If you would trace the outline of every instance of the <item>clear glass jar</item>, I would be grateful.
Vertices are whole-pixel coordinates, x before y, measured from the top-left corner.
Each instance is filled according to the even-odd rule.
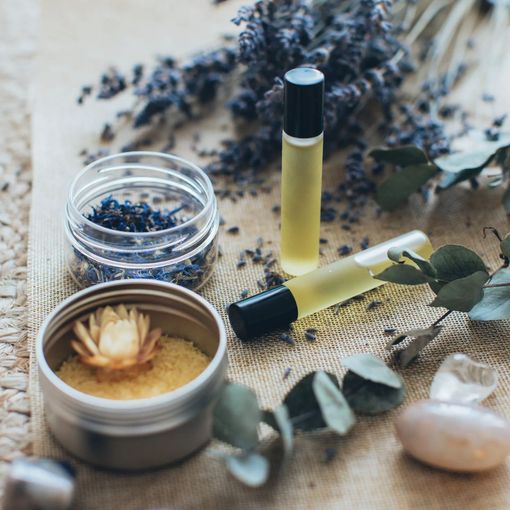
[[[219,217],[215,195],[210,179],[198,166],[172,155],[154,152],[128,152],[102,158],[85,167],[77,176],[71,185],[66,210],[65,230],[67,241],[67,266],[73,278],[81,288],[107,281],[134,278],[149,278],[178,284],[193,290],[199,289],[211,275],[218,255],[218,240]],[[148,232],[129,232],[113,230],[97,224],[86,217],[104,200],[110,197],[121,202],[128,200],[133,203],[144,202],[161,211],[179,211],[177,225],[167,229]]]

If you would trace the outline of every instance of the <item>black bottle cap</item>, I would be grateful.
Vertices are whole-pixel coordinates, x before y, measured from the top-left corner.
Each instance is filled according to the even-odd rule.
[[[296,302],[290,290],[286,286],[282,285],[245,299],[230,305],[228,309],[228,314],[231,325],[237,336],[243,340],[258,336],[276,329],[288,327],[290,323],[296,320],[298,316],[298,312]]]
[[[284,130],[289,136],[300,138],[311,138],[320,135],[323,131],[324,87],[324,74],[315,69],[303,67],[293,69],[287,72],[284,77]]]

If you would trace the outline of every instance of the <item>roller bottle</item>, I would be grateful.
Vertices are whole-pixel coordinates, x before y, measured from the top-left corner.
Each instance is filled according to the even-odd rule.
[[[296,68],[286,73],[284,80],[284,126],[282,136],[281,220],[281,237],[280,248],[282,269],[287,273],[294,276],[304,274],[317,268],[319,260],[320,220],[323,148],[323,116],[324,76],[320,71],[310,68]]]
[[[432,246],[427,236],[422,231],[414,230],[348,257],[339,260],[307,274],[290,279],[281,285],[233,304],[229,305],[228,314],[232,327],[239,338],[246,339],[258,336],[276,329],[288,327],[291,322],[375,288],[386,282],[372,278],[391,264],[387,256],[388,249],[392,248],[413,250],[426,259],[432,252]]]

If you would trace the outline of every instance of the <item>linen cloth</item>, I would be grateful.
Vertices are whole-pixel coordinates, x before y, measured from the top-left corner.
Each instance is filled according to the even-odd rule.
[[[82,108],[75,103],[82,85],[95,80],[102,70],[113,63],[128,71],[135,62],[151,63],[153,56],[164,52],[181,57],[221,44],[220,33],[233,30],[228,21],[242,2],[232,0],[218,7],[209,0],[143,0],[73,0],[43,0],[39,55],[37,66],[33,128],[34,185],[29,253],[30,338],[32,344],[43,319],[62,300],[77,290],[65,269],[63,224],[65,200],[70,182],[81,166],[80,150],[98,147],[98,134],[104,122],[111,121],[116,111],[130,105],[130,95],[98,104],[92,98]],[[267,486],[253,491],[229,477],[224,468],[203,451],[178,466],[140,474],[122,475],[94,469],[73,460],[78,468],[77,509],[113,509],[134,510],[165,506],[182,509],[308,509],[452,509],[507,509],[510,505],[510,491],[508,467],[477,475],[456,475],[428,468],[405,456],[394,434],[393,424],[399,409],[376,417],[361,417],[349,436],[340,438],[327,434],[298,437],[292,461],[282,470],[275,469]],[[383,328],[391,326],[403,330],[430,325],[443,311],[426,306],[433,296],[428,289],[386,285],[337,312],[330,308],[295,324],[296,346],[291,346],[271,336],[254,343],[240,343],[229,328],[230,378],[254,388],[263,406],[276,406],[295,382],[311,370],[328,370],[342,377],[341,358],[354,353],[371,352],[389,360]],[[417,227],[428,233],[436,246],[446,243],[461,243],[473,248],[496,268],[498,248],[495,238],[482,239],[481,228],[491,224],[506,233],[507,225],[498,190],[471,190],[462,187],[443,194],[426,206],[415,196],[407,208],[378,218],[370,206],[361,222],[349,232],[342,230],[338,221],[323,225],[322,236],[329,239],[321,265],[337,259],[336,247],[347,242],[359,250],[359,241],[367,235],[371,245]],[[232,202],[228,199],[218,202],[227,226],[239,225],[240,235],[221,234],[222,257],[203,293],[223,314],[227,304],[238,299],[242,289],[258,292],[256,282],[262,275],[262,266],[250,264],[239,270],[234,266],[241,250],[255,246],[258,236],[278,255],[278,217],[271,208],[279,202],[278,171],[271,172],[272,191]],[[462,351],[497,368],[501,380],[486,405],[510,417],[508,346],[509,328],[506,322],[472,323],[462,314],[452,314],[445,323],[444,331],[426,350],[418,361],[401,372],[409,392],[404,405],[427,397],[432,375],[447,354]],[[46,428],[34,356],[31,358],[31,389],[35,454],[68,459]],[[193,133],[200,132],[202,146],[213,147],[228,134],[222,128],[230,119],[219,112],[179,132],[176,153],[197,161],[191,149]],[[325,182],[330,188],[340,181],[343,171],[341,154],[325,164]],[[276,461],[279,455],[278,439],[267,437],[266,449]],[[311,343],[303,338],[306,327],[318,328],[317,340]],[[337,447],[337,456],[329,462],[323,461],[325,447]],[[367,311],[369,301],[382,300],[382,305]],[[288,378],[283,378],[286,368],[292,368]],[[120,147],[122,135],[114,143]]]

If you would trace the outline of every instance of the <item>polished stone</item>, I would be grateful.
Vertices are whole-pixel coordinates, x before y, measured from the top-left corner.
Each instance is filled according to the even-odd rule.
[[[510,422],[492,411],[480,406],[430,400],[423,400],[411,404],[396,420],[396,434],[406,452],[415,458],[432,466],[458,472],[476,472],[491,469],[503,463],[510,452]]]
[[[498,379],[496,370],[492,367],[486,364],[479,362],[473,360],[466,355],[461,353],[454,353],[445,358],[435,375],[430,390],[430,398],[445,401],[453,401],[461,403],[476,403],[480,402],[486,398],[493,392],[497,385]]]

